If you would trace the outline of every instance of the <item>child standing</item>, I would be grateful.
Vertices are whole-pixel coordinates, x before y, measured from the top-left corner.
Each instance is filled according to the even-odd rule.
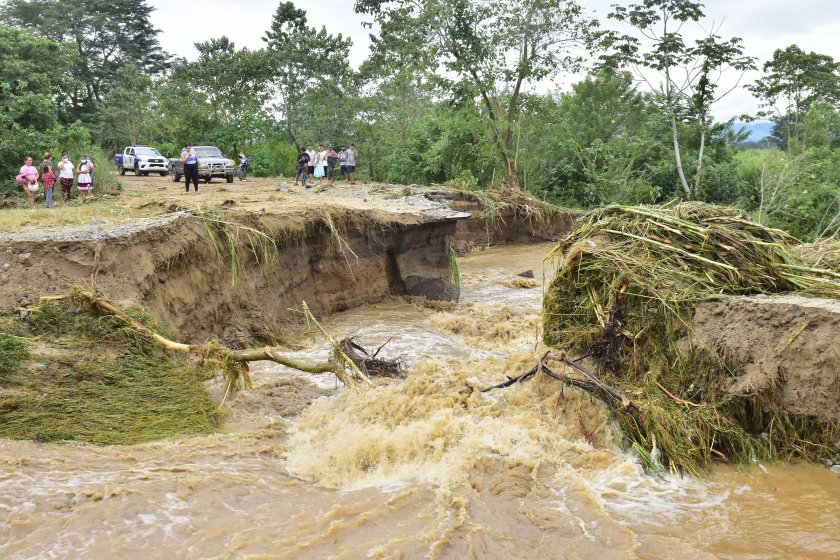
[[[80,162],[78,169],[79,174],[77,181],[77,188],[82,192],[83,198],[91,197],[93,188],[92,181],[92,174],[94,167],[89,156],[85,155]]]
[[[71,190],[73,185],[74,175],[74,164],[70,162],[66,153],[61,155],[61,159],[57,166],[59,170],[59,180],[61,187],[64,202],[69,202],[71,197]]]
[[[41,175],[45,193],[45,204],[46,208],[52,208],[53,189],[55,184],[56,176],[52,166],[52,154],[49,152],[45,152],[41,167]]]
[[[24,164],[20,169],[18,176],[16,177],[16,181],[26,189],[28,200],[28,206],[30,210],[34,210],[34,196],[38,189],[38,184],[37,182],[39,174],[37,169],[32,165],[33,161],[32,156],[26,156],[24,160]]]

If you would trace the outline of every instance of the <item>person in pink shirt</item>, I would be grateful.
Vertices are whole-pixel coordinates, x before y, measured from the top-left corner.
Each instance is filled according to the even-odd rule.
[[[19,175],[15,178],[19,184],[23,185],[26,190],[28,198],[28,205],[30,210],[34,210],[34,200],[35,194],[38,190],[38,184],[37,182],[39,175],[37,168],[32,165],[33,161],[32,156],[27,156],[24,160],[24,164],[20,169]]]

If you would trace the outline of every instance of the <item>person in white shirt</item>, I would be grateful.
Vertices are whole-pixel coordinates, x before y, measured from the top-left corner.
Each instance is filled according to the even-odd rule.
[[[74,180],[74,165],[68,158],[67,154],[62,154],[60,161],[57,166],[59,170],[59,181],[62,191],[62,195],[64,202],[68,202],[71,198],[71,192]]]
[[[319,179],[319,183],[323,183],[323,180],[326,175],[327,159],[327,151],[323,145],[319,145],[318,153],[317,153],[315,165],[315,172],[314,176]]]
[[[314,175],[316,159],[317,159],[317,152],[313,149],[311,145],[308,145],[306,151],[309,156],[309,161],[308,176],[313,177]]]
[[[358,154],[354,144],[351,144],[349,149],[347,151],[347,167],[348,179],[351,184],[355,183],[354,182],[354,174],[356,169],[357,161]]]
[[[86,198],[91,196],[93,188],[92,179],[92,174],[94,170],[94,165],[89,155],[83,155],[77,170],[79,174],[77,180],[77,189],[82,192],[82,196]]]
[[[347,172],[347,147],[342,146],[338,155],[339,158],[340,174],[339,180],[344,180],[346,176]]]

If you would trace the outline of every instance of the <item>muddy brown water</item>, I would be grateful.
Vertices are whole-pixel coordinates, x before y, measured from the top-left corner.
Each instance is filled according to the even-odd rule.
[[[39,558],[186,558],[641,558],[836,559],[840,550],[840,477],[819,466],[774,464],[743,468],[717,467],[707,480],[650,477],[642,472],[633,456],[621,451],[604,410],[573,391],[542,381],[483,394],[470,390],[526,370],[539,354],[535,332],[542,290],[506,288],[498,282],[530,268],[540,280],[548,245],[491,249],[462,259],[463,299],[457,310],[437,311],[408,302],[388,302],[333,316],[325,322],[336,335],[358,334],[364,344],[375,347],[393,337],[382,352],[403,358],[413,371],[405,381],[385,383],[366,391],[339,390],[328,376],[303,376],[266,363],[252,372],[256,387],[227,400],[230,407],[225,434],[125,447],[0,442],[0,558]],[[314,338],[312,347],[296,354],[323,358],[325,346]]]

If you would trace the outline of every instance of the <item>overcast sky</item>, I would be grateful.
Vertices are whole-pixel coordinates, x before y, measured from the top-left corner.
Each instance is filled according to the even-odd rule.
[[[707,28],[713,21],[724,24],[720,32],[724,37],[735,36],[743,38],[747,53],[758,58],[759,66],[772,56],[774,50],[794,43],[807,51],[814,51],[840,58],[840,2],[836,0],[706,0]],[[269,25],[280,0],[241,0],[235,1],[209,0],[182,2],[170,0],[148,0],[156,9],[151,20],[161,31],[159,38],[164,49],[173,54],[191,59],[198,56],[193,44],[226,34],[238,46],[256,49],[264,45],[261,39]],[[366,58],[369,46],[368,31],[361,26],[364,19],[353,11],[354,0],[294,0],[295,4],[307,10],[310,23],[318,27],[324,25],[333,34],[349,35],[353,40],[350,59],[355,68]],[[715,115],[723,119],[757,110],[756,102],[749,93],[741,88],[719,102],[714,108]],[[580,0],[584,7],[608,26],[606,15],[615,0]],[[748,83],[761,73],[752,73],[743,80]],[[555,86],[564,90],[569,84],[561,81]]]

